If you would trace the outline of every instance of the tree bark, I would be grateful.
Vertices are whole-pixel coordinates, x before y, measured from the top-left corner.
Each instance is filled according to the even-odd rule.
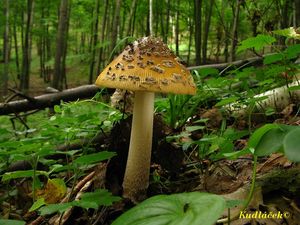
[[[89,82],[89,84],[92,84],[94,79],[94,74],[96,51],[96,47],[98,40],[98,32],[99,10],[99,6],[100,0],[96,0],[95,5],[95,12],[94,23],[93,36],[92,51],[90,67]]]
[[[151,0],[149,0],[149,33],[151,37],[153,34],[153,1]]]
[[[229,59],[230,63],[231,62],[235,60],[235,54],[236,48],[238,41],[238,30],[239,14],[240,10],[241,0],[236,0],[236,3],[234,17],[232,29],[232,34],[231,49]]]
[[[111,53],[116,45],[118,37],[118,32],[120,17],[121,0],[116,0],[115,11],[113,23],[111,35],[111,42],[110,51]]]
[[[179,11],[180,5],[180,0],[177,0],[177,4],[176,19],[175,34],[175,41],[176,51],[176,55],[179,56],[179,23],[180,11],[179,13],[180,9]]]
[[[126,36],[131,36],[133,35],[132,30],[132,25],[134,13],[136,9],[137,1],[138,0],[133,0],[131,4],[129,16],[128,20],[128,24],[126,34]]]
[[[200,65],[201,63],[201,46],[202,30],[201,32],[202,26],[201,18],[202,16],[202,0],[194,0],[194,11],[195,29],[195,42],[196,60],[196,65]]]
[[[4,97],[7,93],[8,87],[8,83],[9,65],[9,55],[10,51],[9,34],[9,0],[5,0],[4,5],[5,24],[4,34],[3,37],[4,41],[3,42],[3,53],[4,59],[3,57],[4,64],[2,78],[2,83],[1,87]],[[0,95],[1,97],[1,92]]]
[[[296,22],[296,26],[299,27],[300,27],[300,0],[295,0],[295,10],[296,16],[295,14]]]
[[[202,63],[205,64],[206,64],[207,57],[207,53],[208,37],[210,27],[212,12],[213,7],[214,3],[214,0],[210,0],[207,4],[206,10],[204,30],[203,40],[202,49]]]
[[[97,74],[99,74],[102,66],[104,66],[104,58],[103,60],[104,51],[105,47],[103,45],[105,40],[105,36],[106,32],[108,12],[109,2],[108,0],[104,0],[104,13],[102,18],[102,22],[101,35],[100,42],[102,45],[99,50],[98,63],[97,70]]]
[[[57,37],[56,38],[56,51],[55,58],[54,73],[53,82],[52,86],[56,89],[61,90],[63,89],[63,78],[64,80],[63,73],[64,67],[65,67],[63,63],[64,61],[64,52],[67,45],[66,43],[67,39],[68,17],[68,9],[69,1],[67,0],[62,0],[60,6],[59,20]]]
[[[31,28],[32,20],[33,8],[34,0],[27,0],[27,12],[26,25],[24,37],[23,59],[22,62],[22,71],[21,76],[20,89],[24,92],[26,93],[28,91],[29,87],[30,72],[31,54],[31,45],[30,47],[31,39]]]
[[[163,38],[164,43],[166,43],[167,45],[168,41],[169,29],[170,16],[171,0],[166,0],[167,2],[167,8],[166,19],[166,23],[165,34]]]
[[[16,19],[17,21],[17,10],[14,14],[14,18],[13,22],[14,20],[13,31],[13,36],[14,42],[15,54],[16,70],[18,79],[20,76],[20,70],[19,53],[18,41],[17,34],[17,24]]]

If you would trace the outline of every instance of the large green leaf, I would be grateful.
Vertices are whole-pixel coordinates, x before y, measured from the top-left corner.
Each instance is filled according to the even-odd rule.
[[[251,148],[255,149],[259,143],[264,134],[266,134],[269,130],[273,129],[278,128],[278,125],[276,124],[267,124],[259,128],[253,133],[249,139],[248,143],[248,147]]]
[[[113,204],[113,202],[119,201],[121,198],[117,196],[113,196],[111,193],[104,189],[98,189],[94,191],[96,192],[92,192],[84,193],[81,197],[81,199],[66,203],[52,204],[50,204],[41,208],[39,210],[42,216],[43,215],[52,214],[56,212],[60,212],[61,213],[74,206],[81,207],[87,209],[92,208],[96,209],[100,206],[109,206]]]
[[[258,156],[266,156],[271,154],[282,149],[283,144],[283,140],[286,134],[287,133],[283,130],[279,128],[273,128],[275,129],[268,130],[262,137],[257,145],[255,149],[255,154]]]
[[[74,162],[81,165],[87,165],[99,162],[104,160],[109,159],[116,155],[116,153],[112,152],[104,151],[102,152],[96,153],[82,156],[77,158]]]
[[[277,40],[273,37],[272,36],[259,34],[259,35],[255,36],[257,37],[252,37],[242,41],[240,45],[238,47],[237,52],[240,52],[247,49],[253,48],[257,51],[261,50],[264,47],[270,45]]]
[[[155,196],[146,200],[123,214],[112,223],[112,225],[201,225],[213,225],[221,215],[226,207],[225,201],[222,197],[215,195],[206,193],[194,192],[190,193],[185,193],[169,195],[163,195]]]
[[[0,224],[3,225],[25,225],[26,222],[24,221],[14,220],[4,219],[0,219]]]
[[[21,171],[8,172],[4,174],[3,173],[2,180],[2,181],[6,181],[12,179],[22,178],[27,177],[32,177],[34,176],[34,170],[19,170]],[[43,175],[48,176],[48,173],[44,171],[41,171],[37,170],[36,172],[35,170],[35,174],[38,175]]]
[[[285,137],[283,141],[283,145],[285,154],[289,160],[296,162],[300,162],[300,127],[289,132]]]

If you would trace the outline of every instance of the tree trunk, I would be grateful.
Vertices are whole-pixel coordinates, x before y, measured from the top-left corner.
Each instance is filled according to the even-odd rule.
[[[126,36],[131,36],[133,35],[132,30],[133,23],[131,22],[133,22],[133,18],[136,8],[136,6],[137,0],[133,0],[131,4],[130,12],[129,14],[128,25],[126,33]]]
[[[16,60],[15,58],[16,66],[17,78],[20,78],[20,71],[19,54],[18,42],[17,33],[17,24],[16,20],[17,16],[17,10],[14,15],[14,19],[13,32],[14,45],[15,51],[15,56]]]
[[[9,37],[9,0],[5,0],[4,3],[4,10],[5,22],[5,26],[3,38],[3,54],[4,58],[3,59],[4,63],[2,79],[2,84],[0,88],[2,89],[3,95],[4,97],[7,93],[8,87],[8,82],[9,64],[9,54],[10,50]],[[1,96],[1,91],[0,93],[0,98]]]
[[[151,37],[153,34],[153,1],[151,0],[149,0],[149,26],[148,24],[149,28],[149,33]]]
[[[99,12],[99,8],[100,0],[96,0],[95,5],[95,12],[94,23],[93,36],[92,51],[90,67],[89,83],[91,84],[93,83],[94,67],[95,67],[96,47],[98,40],[98,30]]]
[[[192,41],[193,33],[194,29],[193,20],[189,18],[189,39],[188,50],[187,61],[187,65],[190,65],[190,59],[191,53]]]
[[[112,52],[112,51],[116,45],[118,37],[118,32],[120,17],[121,0],[116,0],[115,11],[113,23],[111,37],[111,41],[110,52]]]
[[[194,0],[194,11],[195,29],[195,44],[196,58],[196,62],[195,60],[196,65],[200,65],[201,61],[201,42],[202,30],[201,32],[202,26],[201,20],[202,14],[202,0]]]
[[[166,29],[165,34],[163,38],[165,44],[166,42],[166,45],[168,41],[169,29],[170,16],[171,0],[166,0],[167,2],[167,6],[166,21]]]
[[[55,60],[54,71],[53,84],[52,84],[55,89],[62,90],[63,88],[63,78],[64,80],[63,74],[64,69],[65,69],[63,64],[65,55],[64,52],[66,47],[68,22],[68,9],[69,1],[67,0],[61,0],[59,18],[58,30],[56,40],[56,49]]]
[[[296,26],[299,27],[300,27],[300,0],[295,0],[295,15],[296,13],[295,17],[296,21]]]
[[[232,34],[231,49],[229,59],[230,63],[231,62],[235,60],[235,54],[236,48],[238,41],[238,28],[239,16],[241,0],[236,0],[236,3],[234,16],[232,30]]]
[[[100,42],[102,45],[99,50],[98,62],[97,69],[97,74],[99,74],[102,66],[104,65],[104,59],[103,55],[104,51],[104,46],[103,46],[105,39],[105,35],[107,28],[106,30],[107,24],[107,17],[109,16],[108,13],[109,2],[108,0],[104,0],[104,12],[103,16],[102,21],[101,35]]]
[[[180,0],[177,0],[177,4],[176,19],[175,34],[175,41],[176,51],[176,55],[179,56],[179,19],[180,15],[179,11],[180,7]]]
[[[214,1],[215,0],[211,0],[208,2],[207,3],[205,19],[205,24],[203,41],[202,48],[202,60],[203,64],[206,64],[207,57],[207,53],[208,37],[209,31],[211,20],[212,12]]]
[[[31,56],[31,45],[30,47],[31,39],[31,34],[30,36],[31,31],[32,17],[33,12],[33,8],[34,0],[27,0],[27,14],[25,31],[24,38],[23,58],[22,63],[22,71],[21,76],[20,89],[24,92],[26,93],[28,91],[29,87],[30,70]]]

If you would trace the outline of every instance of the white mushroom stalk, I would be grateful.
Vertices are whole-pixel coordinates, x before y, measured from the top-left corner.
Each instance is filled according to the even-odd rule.
[[[130,143],[126,169],[123,184],[123,196],[130,199],[133,202],[138,202],[144,198],[149,184],[149,179],[151,155],[152,143],[154,104],[154,93],[157,92],[181,94],[190,94],[192,95],[196,93],[196,87],[190,72],[181,64],[177,61],[176,57],[164,43],[159,39],[151,37],[144,37],[127,46],[123,52],[106,67],[97,79],[96,84],[100,86],[130,90],[135,92]]]
[[[150,170],[144,168],[149,168],[151,157],[153,126],[154,104],[154,100],[155,94],[152,92],[144,92],[136,91],[134,99],[133,114],[130,143],[127,164],[125,173],[124,177],[123,188],[123,196],[128,198],[132,198],[137,201],[145,196],[149,183],[149,176]]]

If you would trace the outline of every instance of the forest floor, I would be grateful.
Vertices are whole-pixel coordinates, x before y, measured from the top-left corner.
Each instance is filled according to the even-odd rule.
[[[166,136],[179,134],[175,131],[170,129],[162,120],[160,116],[156,116],[154,122],[154,135],[150,185],[148,191],[148,197],[160,194],[168,194],[197,191],[214,193],[223,196],[227,199],[243,200],[247,199],[252,180],[252,155],[247,155],[234,160],[224,159],[212,161],[207,158],[201,159],[195,150],[184,151],[176,142],[166,142]],[[286,216],[278,219],[262,218],[247,219],[241,214],[239,218],[231,222],[232,225],[264,225],[298,225],[300,220],[300,180],[299,165],[290,162],[283,154],[276,153],[268,157],[260,158],[256,170],[257,174],[255,191],[252,200],[244,213],[271,212],[276,214],[281,213]],[[131,116],[115,124],[110,133],[99,139],[97,145],[100,151],[103,145],[107,146],[109,151],[116,151],[118,155],[106,163],[102,163],[90,169],[89,173],[80,179],[75,188],[75,196],[83,192],[90,191],[98,187],[105,187],[115,195],[122,195],[122,181],[126,163],[131,123]],[[120,215],[134,205],[126,199],[109,207],[103,207],[98,210],[85,210],[76,207],[64,213],[63,219],[57,214],[47,217],[39,217],[34,213],[28,213],[24,215],[19,212],[25,212],[23,202],[28,199],[27,194],[24,188],[13,206],[20,215],[15,214],[16,218],[26,218],[30,225],[44,224],[47,220],[49,224],[67,224],[77,225],[88,224],[92,221],[96,224],[108,225]],[[214,108],[200,111],[198,117],[211,119],[207,126],[212,130],[219,127],[223,118],[220,112]],[[292,110],[287,114],[281,114],[276,117],[276,122],[287,124],[296,124],[300,123],[300,117],[295,115]],[[238,121],[227,121],[228,125],[242,130],[247,126],[247,122],[242,119]],[[241,138],[234,143],[236,149],[242,149],[246,146],[248,138]],[[195,131],[189,138],[198,139],[203,136],[203,132]],[[240,213],[241,207],[237,206],[229,212],[233,215]],[[262,121],[251,121],[258,127],[262,125]],[[269,122],[274,122],[275,118],[269,118]],[[228,216],[226,210],[224,217]],[[180,140],[184,142],[189,140]]]

